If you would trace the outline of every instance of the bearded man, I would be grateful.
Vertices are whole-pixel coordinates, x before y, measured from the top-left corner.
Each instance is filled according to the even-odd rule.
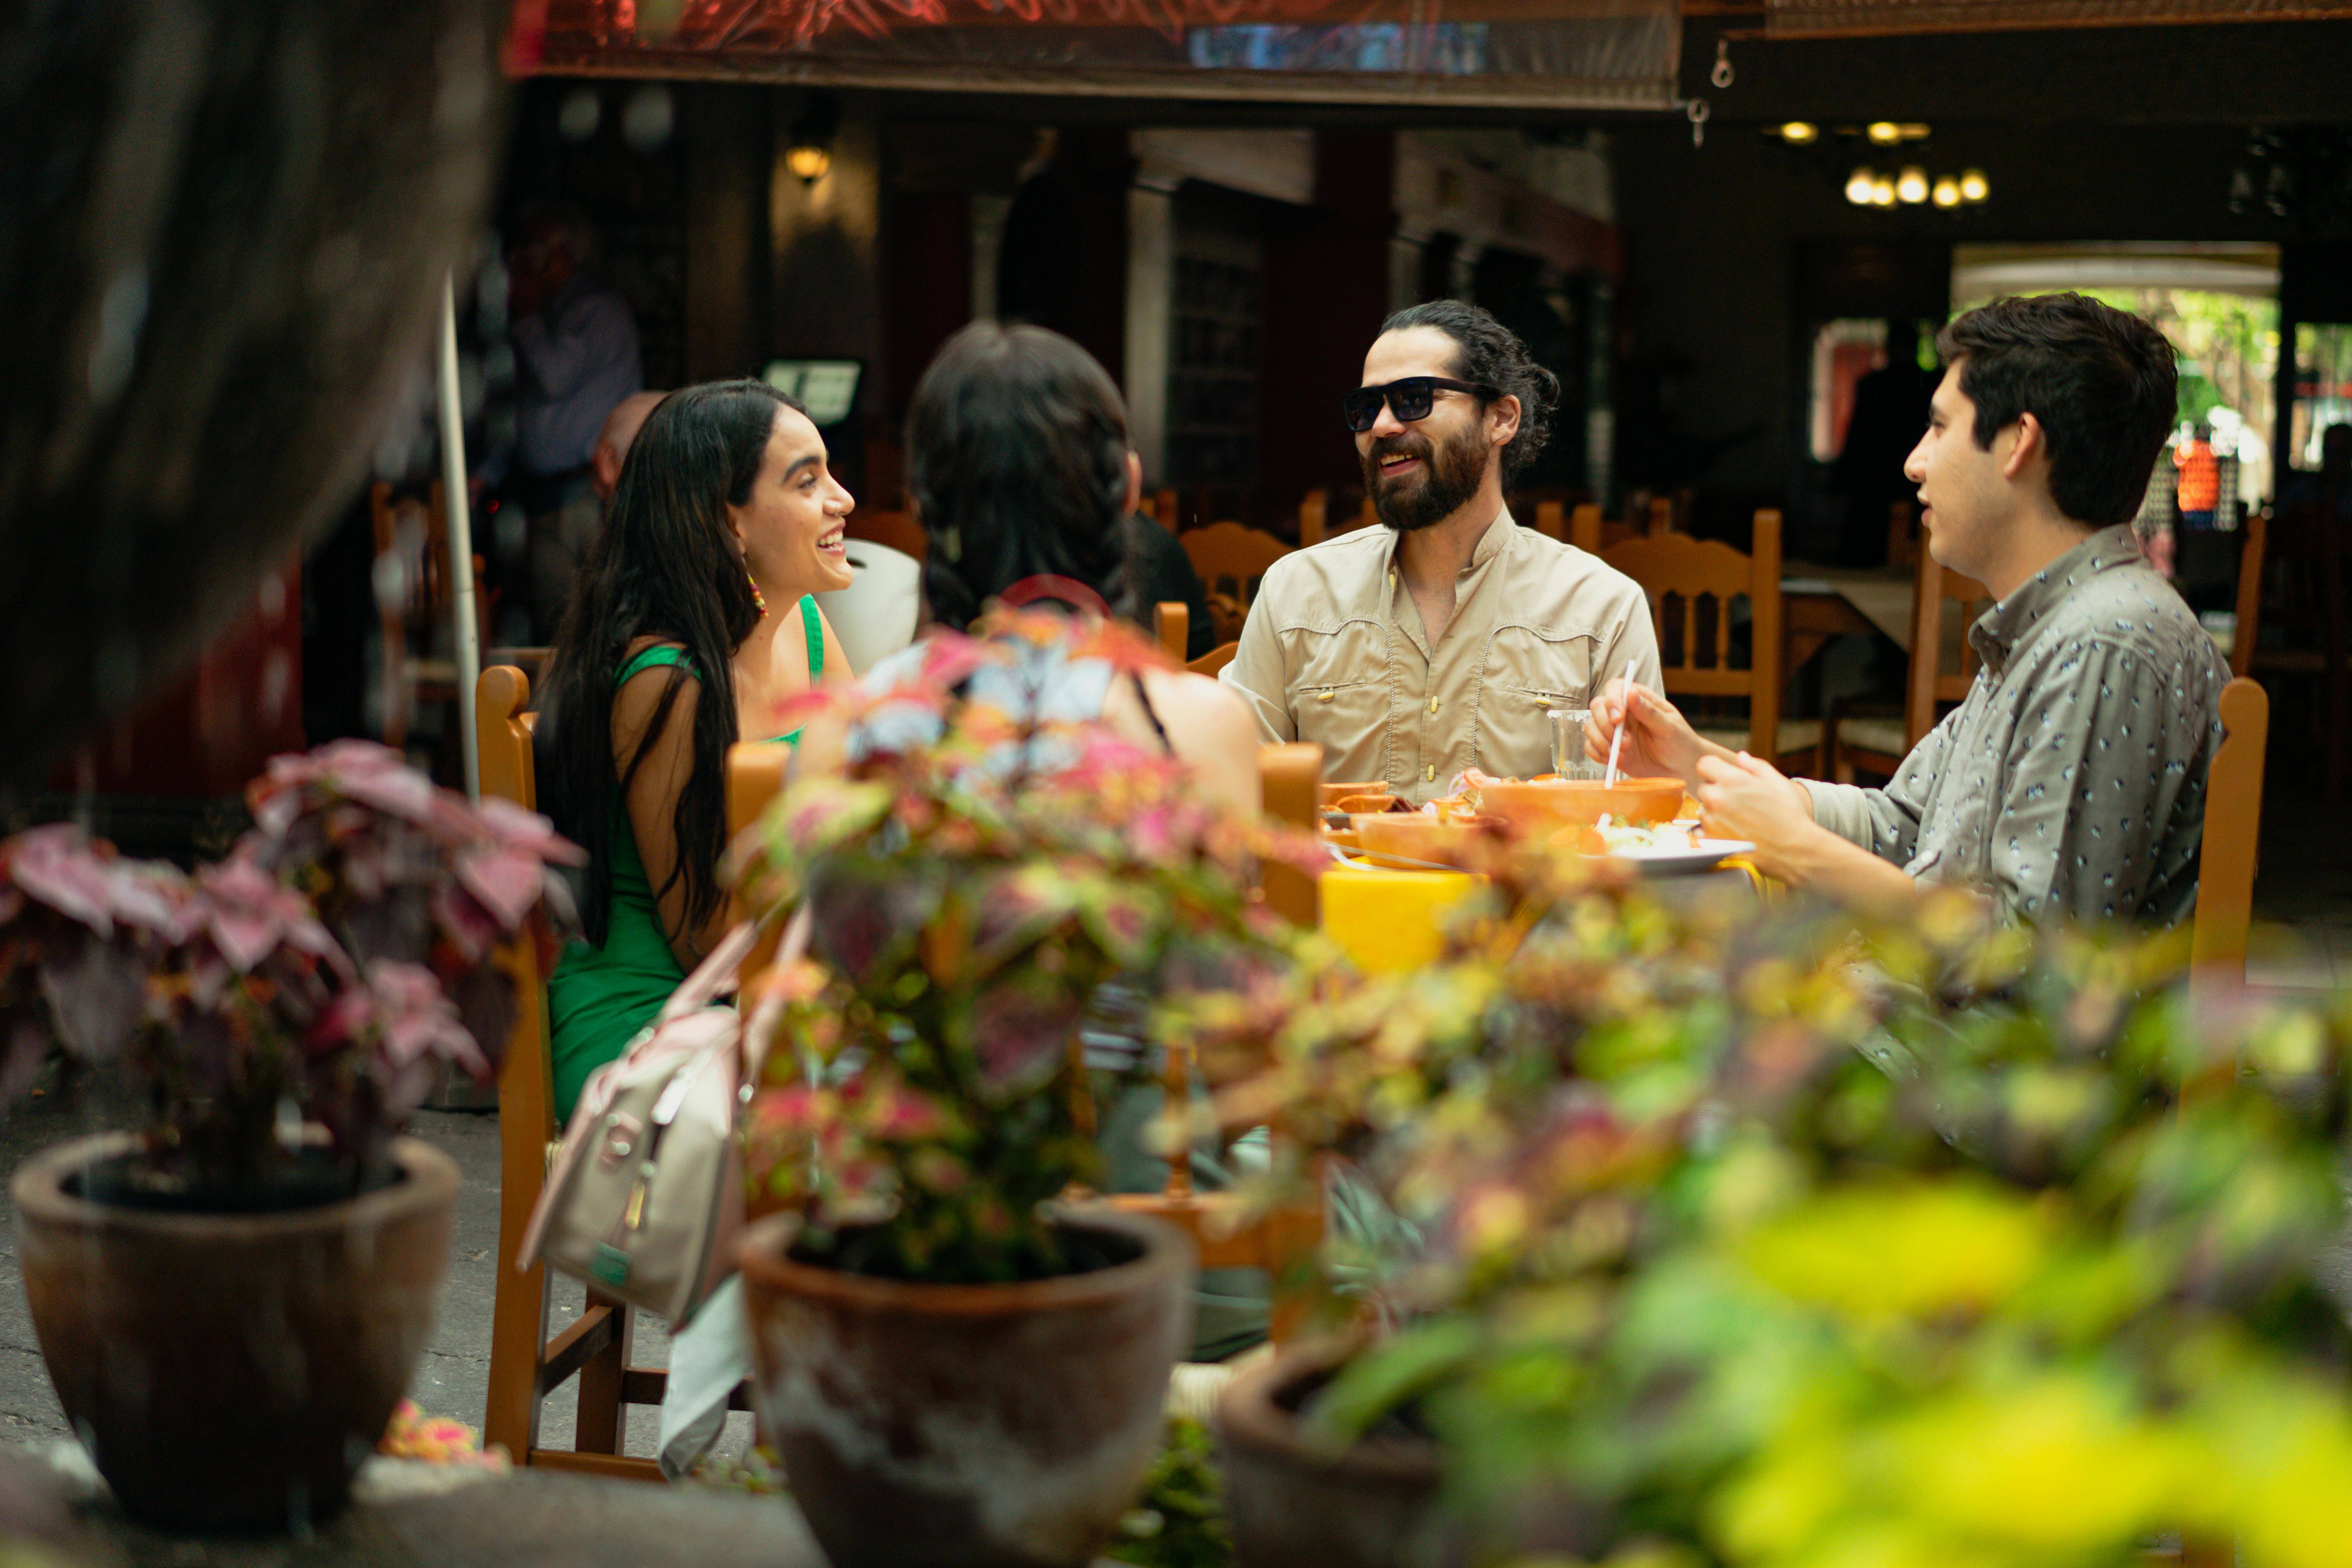
[[[1654,690],[1661,678],[1652,620],[1641,587],[1588,553],[1517,525],[1504,504],[1504,489],[1542,446],[1559,384],[1495,318],[1473,305],[1441,300],[1392,314],[1366,357],[1363,385],[1342,399],[1381,529],[1361,529],[1286,556],[1266,573],[1223,680],[1244,697],[1265,741],[1320,742],[1327,779],[1381,781],[1415,805],[1442,794],[1463,769],[1522,779],[1552,770],[1551,713],[1586,708],[1605,685],[1634,672]]]

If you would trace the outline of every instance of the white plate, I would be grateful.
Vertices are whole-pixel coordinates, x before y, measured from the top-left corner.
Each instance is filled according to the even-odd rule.
[[[1669,848],[1614,851],[1612,856],[1636,865],[1644,876],[1686,875],[1713,869],[1726,858],[1752,852],[1756,847],[1752,842],[1728,839],[1699,838],[1696,847],[1688,849]]]

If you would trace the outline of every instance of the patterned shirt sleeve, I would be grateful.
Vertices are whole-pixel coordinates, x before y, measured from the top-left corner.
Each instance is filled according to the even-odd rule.
[[[2028,919],[2057,914],[2093,921],[2139,909],[2157,874],[2166,832],[2186,792],[2201,773],[2210,700],[2209,672],[2196,662],[2160,660],[2140,644],[2105,641],[2074,643],[2055,652],[2051,668],[2033,683],[2034,697],[2019,714],[1987,866],[1989,890],[2007,911]]]
[[[1885,789],[1806,780],[1816,822],[1884,859],[1906,868],[1918,852],[1923,806],[1929,788],[1948,761],[1958,710],[1937,726],[1906,755]]]

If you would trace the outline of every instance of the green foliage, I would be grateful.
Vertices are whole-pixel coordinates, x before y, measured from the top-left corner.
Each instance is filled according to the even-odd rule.
[[[1391,1273],[1381,1315],[1408,1324],[1350,1361],[1311,1415],[1340,1444],[1407,1402],[1446,1449],[1451,1495],[1465,1521],[1551,1519],[1586,1563],[1645,1552],[1752,1568],[2131,1562],[2153,1533],[2240,1539],[2250,1561],[2289,1566],[2331,1560],[2352,1535],[2352,1415],[2344,1400],[2345,1321],[2312,1273],[2344,1222],[2338,1172],[2352,1009],[2329,1016],[2200,996],[2180,983],[2180,939],[1986,927],[1964,896],[1929,900],[1913,921],[1864,931],[1712,906],[1671,915],[1624,885],[1531,863],[1469,912],[1443,963],[1402,980],[1298,982],[1265,1065],[1225,1091],[1229,1117],[1281,1120],[1307,1146],[1351,1155],[1429,1242],[1426,1255]]]
[[[1222,1479],[1214,1466],[1209,1436],[1200,1423],[1174,1416],[1169,1422],[1165,1445],[1148,1473],[1143,1498],[1123,1522],[1118,1538],[1106,1553],[1108,1560],[1152,1568],[1230,1568],[1234,1545],[1223,1516]]]
[[[953,694],[982,668],[1019,680],[1072,633],[1057,616],[1000,616],[987,639],[935,638],[919,678],[878,697],[853,689],[835,699],[869,736],[908,735],[910,743],[861,749],[842,774],[796,780],[767,817],[745,887],[761,907],[806,903],[813,914],[811,957],[772,975],[764,1003],[774,1031],[765,1085],[747,1119],[751,1178],[772,1198],[801,1207],[813,1226],[804,1250],[844,1267],[908,1279],[970,1282],[1044,1277],[1073,1267],[1042,1206],[1074,1184],[1100,1184],[1080,1032],[1105,1023],[1107,983],[1146,994],[1249,986],[1281,953],[1276,924],[1249,897],[1251,857],[1294,850],[1202,802],[1172,759],[1135,747],[1098,724],[1052,724]],[[1123,634],[1098,627],[1077,651],[1134,667],[1157,656]],[[1157,1054],[1139,1048],[1109,1076],[1134,1080],[1158,1073]]]

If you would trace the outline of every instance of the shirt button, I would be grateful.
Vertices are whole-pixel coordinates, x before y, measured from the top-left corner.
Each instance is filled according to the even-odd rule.
[[[1425,772],[1425,781],[1433,782],[1435,775],[1434,763],[1427,764]]]
[[[1439,702],[1436,695],[1432,695],[1428,701],[1428,710],[1430,713],[1434,714],[1439,710]]]

